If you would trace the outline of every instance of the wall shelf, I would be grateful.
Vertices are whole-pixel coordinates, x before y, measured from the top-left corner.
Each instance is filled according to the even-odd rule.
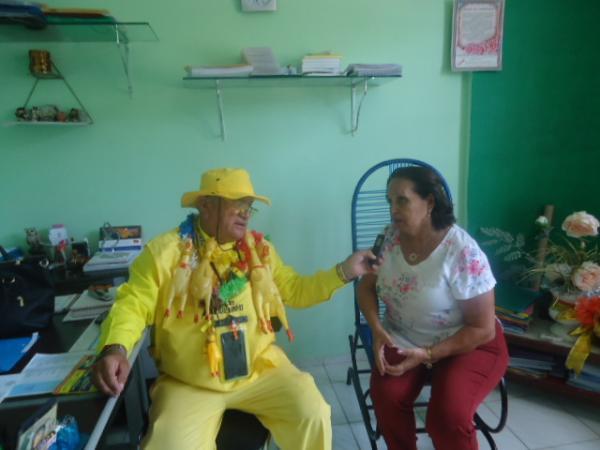
[[[506,341],[510,352],[516,349],[523,349],[528,351],[545,355],[551,355],[563,366],[573,344],[557,338],[550,330],[554,322],[541,319],[534,318],[525,334],[516,334],[505,332]],[[507,373],[507,379],[529,385],[537,389],[558,393],[570,398],[576,398],[600,405],[600,393],[584,389],[568,384],[566,379],[557,377],[551,373],[542,378],[519,373],[510,369]],[[600,348],[594,344],[585,364],[600,365]]]
[[[7,127],[18,126],[53,126],[63,127],[84,126],[92,125],[93,121],[71,122],[63,122],[41,121],[9,121],[2,124]]]
[[[221,135],[223,141],[226,137],[226,132],[223,103],[223,89],[252,88],[289,88],[305,87],[309,88],[316,87],[339,87],[349,89],[351,98],[350,113],[350,125],[352,136],[357,132],[362,104],[370,86],[376,87],[402,77],[400,75],[384,76],[318,76],[296,75],[275,75],[271,76],[218,77],[183,77],[186,87],[202,89],[214,90],[216,94]],[[361,95],[357,102],[357,90],[361,91]]]
[[[110,20],[53,19],[43,29],[28,28],[18,23],[10,23],[4,22],[0,23],[0,43],[28,43],[32,42],[49,43],[115,43],[119,50],[128,84],[129,93],[132,97],[133,90],[130,72],[129,43],[134,42],[158,42],[158,37],[148,22],[117,22]]]
[[[26,110],[30,101],[40,81],[62,81],[75,100],[79,103],[80,110],[84,115],[84,120],[63,122],[58,121],[32,120],[11,121],[3,123],[6,126],[14,126],[18,125],[35,126],[79,126],[90,125],[93,123],[93,119],[71,86],[55,64],[51,62],[51,72],[43,75],[34,75],[35,80],[32,87],[29,92],[23,106]]]

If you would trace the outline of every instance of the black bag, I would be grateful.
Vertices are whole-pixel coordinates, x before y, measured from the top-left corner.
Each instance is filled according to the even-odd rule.
[[[40,330],[49,326],[54,310],[54,290],[49,271],[47,259],[38,257],[19,260],[11,260],[5,250],[0,245],[0,252],[6,261],[0,262],[0,338],[13,337],[30,334],[34,331]]]

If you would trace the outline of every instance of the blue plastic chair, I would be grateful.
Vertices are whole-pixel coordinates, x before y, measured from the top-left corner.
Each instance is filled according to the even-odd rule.
[[[442,175],[433,166],[415,159],[401,158],[380,162],[365,172],[358,182],[353,194],[351,206],[351,219],[352,251],[372,247],[376,237],[391,220],[389,205],[387,199],[387,181],[392,172],[398,168],[418,166],[432,169],[439,175],[448,198],[452,201],[451,191]],[[371,423],[370,411],[373,410],[369,389],[363,390],[360,378],[360,374],[370,374],[374,365],[374,358],[372,348],[372,335],[371,330],[358,305],[357,288],[359,283],[355,280],[354,285],[355,330],[354,335],[348,336],[349,340],[352,366],[347,371],[347,384],[353,383],[367,433],[373,450],[377,450],[376,442],[380,436],[378,428]],[[481,430],[489,444],[491,449],[495,450],[497,447],[490,433],[497,433],[503,429],[506,421],[507,411],[507,395],[504,379],[499,385],[501,396],[502,407],[499,423],[496,427],[490,427],[476,413],[474,420],[477,429]],[[364,350],[367,356],[368,367],[358,368],[357,353],[359,349]],[[383,317],[385,306],[379,301],[379,316]],[[415,407],[427,406],[427,402],[416,402]],[[417,429],[417,433],[422,433],[426,430],[422,427]]]

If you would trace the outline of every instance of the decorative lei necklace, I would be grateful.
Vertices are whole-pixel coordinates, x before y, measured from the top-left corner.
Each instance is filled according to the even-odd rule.
[[[217,245],[214,239],[204,239],[197,223],[197,214],[191,214],[179,225],[179,233],[183,247],[181,260],[174,270],[172,292],[178,293],[182,300],[177,317],[183,317],[188,287],[195,301],[204,299],[207,306],[215,300],[217,304],[216,307],[205,308],[205,314],[210,321],[211,310],[215,310],[222,304],[227,305],[231,299],[240,294],[245,288],[248,282],[247,273],[247,265],[239,251],[237,242],[231,249],[223,250]],[[164,316],[169,316],[175,295],[171,295]],[[195,321],[199,322],[199,311],[195,312]],[[224,273],[219,272],[219,268],[225,268]]]

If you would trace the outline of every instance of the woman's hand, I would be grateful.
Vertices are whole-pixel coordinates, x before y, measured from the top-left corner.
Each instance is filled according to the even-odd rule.
[[[390,375],[395,376],[401,376],[406,372],[421,364],[430,363],[429,354],[425,348],[411,348],[409,349],[402,349],[402,355],[406,358],[398,364],[394,365],[387,364],[385,372]]]
[[[377,369],[381,376],[385,374],[387,370],[387,362],[384,355],[385,347],[392,347],[397,348],[396,344],[391,337],[385,330],[383,327],[380,326],[373,330],[373,351],[375,362]]]

